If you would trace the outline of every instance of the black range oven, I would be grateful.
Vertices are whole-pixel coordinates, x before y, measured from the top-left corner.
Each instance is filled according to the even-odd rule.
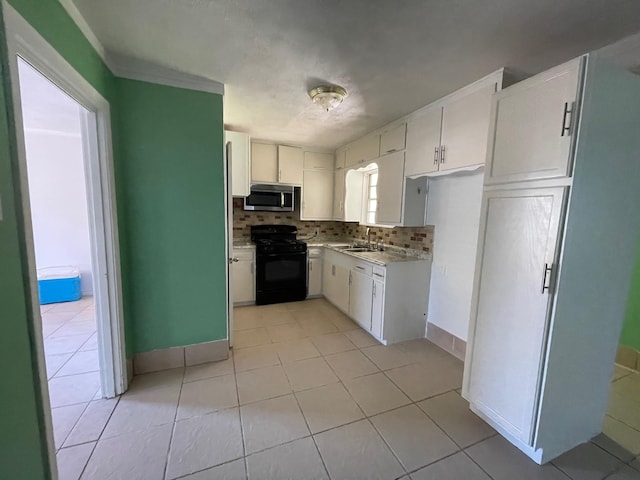
[[[296,239],[297,227],[289,225],[258,225],[251,227],[251,239],[256,245],[256,304],[261,305],[304,300],[307,295],[307,264],[307,244]]]

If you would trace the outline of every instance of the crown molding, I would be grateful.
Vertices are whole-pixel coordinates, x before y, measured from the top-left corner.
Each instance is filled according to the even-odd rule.
[[[105,63],[107,63],[106,58],[107,57],[105,48],[101,43],[72,0],[59,0],[59,2],[63,7],[79,29],[84,35]]]
[[[224,95],[224,84],[208,78],[182,72],[158,65],[154,63],[117,54],[111,52],[107,52],[107,62],[115,76],[174,87],[200,91]]]
[[[72,0],[58,0],[71,18],[93,47],[109,69],[115,76],[175,87],[224,95],[224,84],[207,78],[178,71],[149,62],[125,56],[108,51],[104,47]]]

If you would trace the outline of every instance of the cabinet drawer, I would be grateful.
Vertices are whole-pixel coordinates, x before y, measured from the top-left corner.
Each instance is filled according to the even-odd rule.
[[[386,273],[386,268],[381,266],[374,265],[372,268],[373,277],[379,280],[384,280]]]
[[[366,276],[371,277],[372,275],[372,265],[364,262],[355,262],[353,265],[352,269],[358,271],[361,273]]]
[[[310,258],[317,258],[322,256],[322,247],[309,247],[308,250],[308,254]]]

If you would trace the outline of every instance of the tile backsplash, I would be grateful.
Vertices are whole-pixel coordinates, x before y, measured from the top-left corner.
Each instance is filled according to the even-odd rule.
[[[300,220],[300,213],[298,209],[293,212],[279,212],[245,211],[243,207],[243,199],[235,197],[233,219],[234,239],[250,238],[250,226],[258,224],[289,224],[297,226],[299,237],[311,237],[318,229],[318,236],[327,240],[336,240],[357,239],[363,241],[367,240],[366,227],[355,223],[349,223],[334,221],[306,221]],[[395,227],[391,228],[371,227],[371,242],[378,242],[383,241],[385,244],[427,252],[431,252],[433,247],[434,229],[433,225],[423,227]]]

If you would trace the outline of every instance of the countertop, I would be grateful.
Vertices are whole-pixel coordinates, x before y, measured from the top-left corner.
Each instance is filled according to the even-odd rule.
[[[321,247],[330,249],[334,251],[379,265],[384,266],[390,263],[417,261],[431,261],[431,253],[422,252],[391,246],[385,246],[385,251],[363,252],[348,252],[337,247],[354,244],[354,241],[345,240],[341,241],[317,239],[311,239],[307,241],[308,247]],[[254,249],[255,245],[249,239],[244,238],[234,240],[233,245],[233,249]]]

